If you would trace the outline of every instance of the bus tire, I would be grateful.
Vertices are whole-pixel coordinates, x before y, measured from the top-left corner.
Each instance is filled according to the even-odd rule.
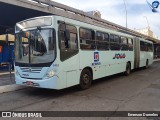
[[[149,60],[147,58],[146,63],[145,69],[146,67],[146,69],[149,68]]]
[[[130,75],[131,71],[131,66],[129,62],[126,64],[126,69],[125,74],[126,76]]]
[[[84,69],[81,74],[80,79],[80,84],[79,85],[80,89],[84,90],[89,88],[91,86],[92,80],[93,79],[91,71],[87,69]]]

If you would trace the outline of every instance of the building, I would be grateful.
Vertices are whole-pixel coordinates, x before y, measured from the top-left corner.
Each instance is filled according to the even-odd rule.
[[[95,10],[93,11],[86,12],[88,13],[86,14],[93,16],[97,18],[101,18],[101,13],[99,11]]]
[[[151,27],[145,27],[147,28],[137,29],[133,29],[136,31],[143,34],[153,38],[158,39],[158,35],[157,37],[150,28]]]

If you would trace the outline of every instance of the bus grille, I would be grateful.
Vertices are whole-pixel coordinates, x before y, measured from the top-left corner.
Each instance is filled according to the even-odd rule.
[[[42,69],[41,67],[22,67],[20,68],[22,72],[26,72],[35,73],[40,73]]]

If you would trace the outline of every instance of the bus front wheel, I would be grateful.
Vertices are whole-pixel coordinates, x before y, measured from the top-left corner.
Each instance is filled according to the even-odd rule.
[[[129,62],[126,64],[126,68],[125,75],[128,76],[131,72],[131,66]]]
[[[80,79],[80,84],[79,85],[80,89],[84,90],[89,88],[91,85],[92,81],[93,77],[92,79],[92,75],[90,71],[91,70],[85,69],[84,69],[81,74]]]

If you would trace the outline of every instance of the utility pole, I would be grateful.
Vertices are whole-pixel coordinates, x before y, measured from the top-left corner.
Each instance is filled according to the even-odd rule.
[[[123,0],[125,8],[126,16],[126,30],[127,28],[127,8],[125,0]]]

